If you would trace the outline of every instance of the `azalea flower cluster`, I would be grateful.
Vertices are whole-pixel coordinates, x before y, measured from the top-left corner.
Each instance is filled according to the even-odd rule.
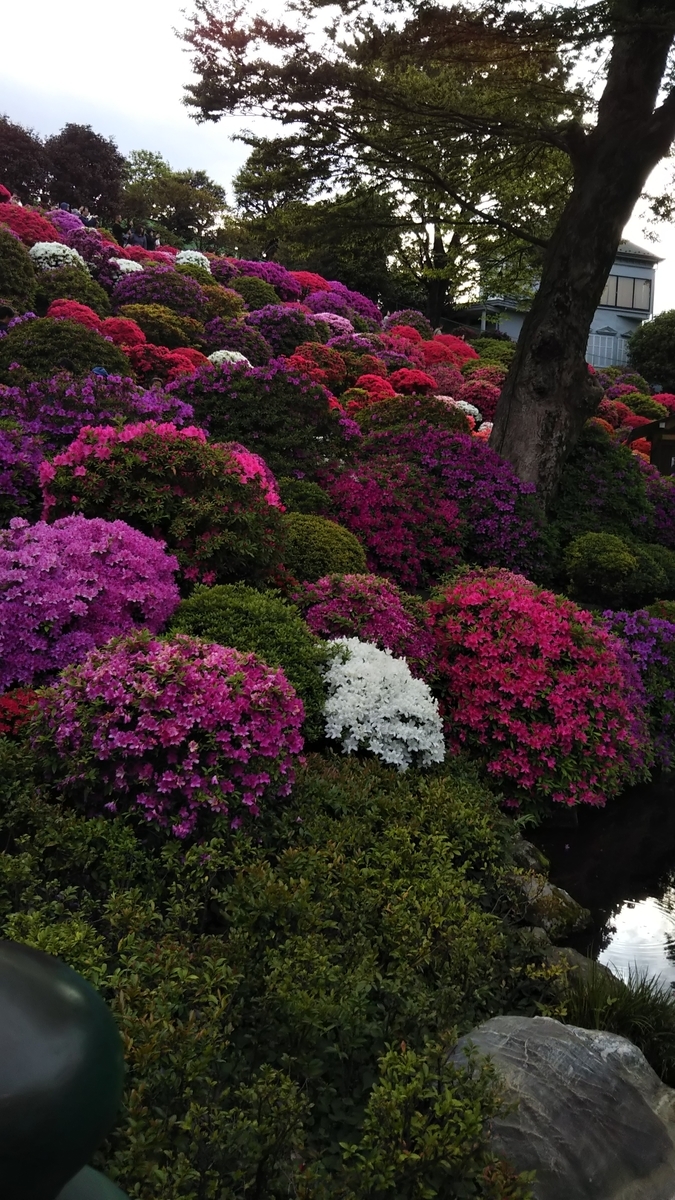
[[[644,609],[633,612],[606,612],[604,616],[608,629],[621,640],[637,669],[644,687],[656,760],[663,769],[672,770],[675,765],[675,623],[652,615]]]

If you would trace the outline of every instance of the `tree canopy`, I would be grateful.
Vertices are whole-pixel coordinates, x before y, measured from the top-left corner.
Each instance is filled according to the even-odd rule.
[[[44,149],[49,165],[48,191],[52,204],[66,202],[75,207],[85,205],[105,218],[113,217],[119,204],[125,160],[113,140],[95,132],[89,125],[67,123],[60,132],[44,141]]]
[[[131,152],[126,164],[125,179],[120,206],[123,215],[141,221],[151,220],[183,241],[195,241],[200,244],[226,206],[226,191],[202,170],[173,171],[168,163],[161,155],[145,150]]]

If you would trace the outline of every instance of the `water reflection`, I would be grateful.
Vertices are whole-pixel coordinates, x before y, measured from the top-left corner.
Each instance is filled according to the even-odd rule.
[[[666,983],[675,985],[675,916],[672,910],[675,899],[675,891],[670,889],[662,901],[653,896],[637,902],[631,901],[625,903],[607,925],[609,937],[608,944],[598,954],[598,961],[607,965],[619,976],[627,978],[631,969],[637,965],[639,969],[659,978]]]

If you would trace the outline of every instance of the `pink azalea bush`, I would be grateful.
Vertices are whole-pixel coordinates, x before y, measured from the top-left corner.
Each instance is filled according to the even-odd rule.
[[[19,517],[12,520],[8,529],[0,530],[0,691],[17,684],[29,685],[81,660],[91,650],[143,623],[156,633],[170,617],[181,599],[174,578],[179,562],[166,553],[164,545],[121,522],[70,516],[50,525],[40,522],[32,526]]]
[[[406,659],[413,675],[423,678],[433,675],[435,658],[435,639],[430,630],[422,602],[404,592],[389,580],[372,574],[334,574],[304,585],[300,593],[292,598],[303,612],[307,624],[314,633],[323,638],[353,637],[391,651],[394,656]]]
[[[503,569],[471,570],[441,590],[429,604],[430,619],[436,635],[443,710],[451,746],[457,751],[468,749],[485,760],[488,773],[505,788],[510,803],[531,803],[534,796],[569,805],[583,804],[602,805],[625,787],[645,777],[650,745],[643,700],[617,640],[574,603]]]
[[[182,839],[199,830],[211,814],[227,816],[233,829],[241,825],[245,816],[258,816],[262,801],[289,794],[294,781],[294,768],[303,747],[300,729],[304,716],[303,705],[281,669],[272,669],[255,656],[180,634],[161,640],[143,629],[91,652],[82,663],[66,670],[57,685],[40,698],[40,712],[33,726],[33,742],[48,773],[66,798],[90,811],[100,806],[109,811],[136,810],[148,821]]]

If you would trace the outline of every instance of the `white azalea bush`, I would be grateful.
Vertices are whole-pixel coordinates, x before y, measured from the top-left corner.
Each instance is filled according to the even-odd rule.
[[[196,265],[202,267],[211,273],[211,266],[208,257],[202,253],[196,250],[187,249],[179,251],[175,258],[176,265],[185,264]]]
[[[324,712],[327,738],[340,740],[345,754],[365,747],[384,761],[404,772],[411,765],[424,766],[444,761],[445,751],[442,723],[437,703],[425,681],[414,678],[406,661],[357,638],[334,638],[332,644],[342,648],[325,673],[328,696]]]
[[[249,369],[252,365],[246,356],[236,351],[223,349],[212,352],[208,357],[209,361],[217,365],[224,363],[244,363]]]
[[[57,242],[36,242],[28,251],[35,267],[39,270],[49,270],[64,267],[77,267],[84,271],[89,271],[84,259],[77,250]]]
[[[143,268],[142,264],[133,260],[125,259],[111,258],[108,265],[118,270],[122,274],[137,272],[142,272]]]

